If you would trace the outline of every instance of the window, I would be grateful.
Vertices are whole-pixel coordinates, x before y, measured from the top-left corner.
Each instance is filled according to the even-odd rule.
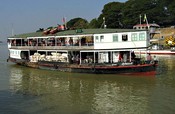
[[[123,34],[122,37],[122,41],[128,41],[128,35],[127,34]]]
[[[131,33],[131,40],[133,41],[137,41],[138,40],[137,37],[137,33],[133,33],[132,35]]]
[[[113,42],[118,42],[118,35],[116,34],[114,35],[113,36]]]
[[[104,35],[100,36],[100,42],[103,42],[104,40],[104,36],[102,36]]]
[[[99,42],[99,37],[97,36],[95,36],[95,42]]]
[[[146,40],[146,36],[145,33],[139,33],[139,40],[142,41]]]

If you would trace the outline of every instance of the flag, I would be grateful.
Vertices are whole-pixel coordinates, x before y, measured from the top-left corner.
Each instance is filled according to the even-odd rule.
[[[62,21],[64,25],[65,29],[67,29],[67,24],[66,19],[67,18],[63,17]]]
[[[146,14],[144,14],[144,20],[142,21],[146,22],[147,20]]]
[[[65,23],[66,19],[65,21],[65,17],[63,17],[62,22]]]
[[[149,26],[146,14],[144,14],[144,20],[142,21],[146,22],[148,28],[148,30],[150,26]]]

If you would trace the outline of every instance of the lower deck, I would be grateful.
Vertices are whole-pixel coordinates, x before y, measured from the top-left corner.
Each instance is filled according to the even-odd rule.
[[[44,61],[53,62],[60,62],[72,64],[94,64],[104,64],[102,63],[109,64],[114,64],[122,62],[125,63],[130,63],[135,61],[135,59],[139,59],[141,57],[135,55],[134,51],[128,50],[81,50],[77,51],[71,50],[20,50],[10,49],[10,56],[8,57],[16,59],[24,60],[32,62]]]

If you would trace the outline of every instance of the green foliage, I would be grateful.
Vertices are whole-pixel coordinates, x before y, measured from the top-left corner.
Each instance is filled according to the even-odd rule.
[[[52,29],[54,27],[51,26],[46,29]]]
[[[71,19],[68,23],[67,21],[67,27],[71,29],[85,28],[88,28],[88,21],[84,19],[80,18],[73,18],[75,19]]]
[[[147,19],[149,23],[153,23],[154,22],[160,25],[161,26],[170,26],[175,24],[175,0],[128,0],[128,1],[124,3],[116,2],[111,2],[105,5],[102,11],[102,12],[97,19],[92,19],[89,24],[85,19],[79,18],[75,18],[70,20],[67,24],[68,27],[76,29],[77,28],[99,28],[103,26],[104,22],[104,17],[105,19],[105,23],[107,26],[107,28],[131,28],[134,26],[132,25],[139,24],[140,22],[140,14],[142,17],[141,16],[141,21],[143,24],[144,14],[148,15],[147,16]]]
[[[44,28],[40,28],[35,32],[43,32],[44,30]]]
[[[122,9],[124,5],[124,3],[116,2],[113,2],[109,3],[105,5],[103,10],[102,11],[102,15],[99,15],[101,16],[97,19],[99,19],[98,21],[102,23],[103,21],[103,17],[105,17],[105,24],[106,24],[108,28],[122,28],[123,26],[121,22],[122,10]]]
[[[167,26],[174,25],[174,21],[173,21],[175,18],[174,12],[175,14],[175,0],[141,0],[143,1],[137,0],[128,0],[125,4],[122,10],[122,17],[123,23],[125,27],[130,26],[132,26],[139,23],[139,15],[142,15],[142,24],[143,22],[143,18],[144,14],[147,14],[147,18],[149,23],[153,23],[154,22],[162,26]]]
[[[96,18],[94,19],[92,19],[89,24],[89,28],[99,28],[99,24]]]

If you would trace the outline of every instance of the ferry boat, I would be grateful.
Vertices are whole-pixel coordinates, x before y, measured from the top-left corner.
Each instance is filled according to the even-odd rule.
[[[78,29],[76,30],[64,30],[58,31],[54,34],[43,32],[37,32],[25,34],[17,35],[8,38],[8,42],[9,56],[8,60],[15,63],[26,66],[35,68],[55,70],[67,72],[89,73],[106,74],[141,74],[156,75],[156,66],[158,65],[157,61],[143,59],[141,56],[136,56],[133,52],[137,50],[146,51],[149,45],[150,41],[150,37],[148,31],[144,30],[124,29]]]

